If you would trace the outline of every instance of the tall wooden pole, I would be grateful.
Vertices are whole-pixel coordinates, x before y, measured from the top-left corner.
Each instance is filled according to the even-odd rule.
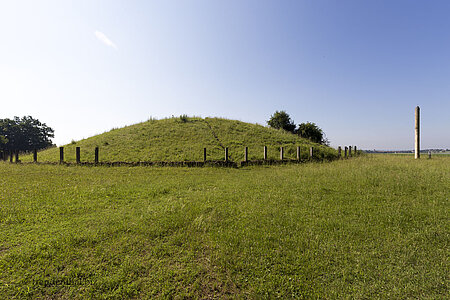
[[[415,159],[419,159],[420,157],[420,110],[419,106],[416,106],[415,111]]]

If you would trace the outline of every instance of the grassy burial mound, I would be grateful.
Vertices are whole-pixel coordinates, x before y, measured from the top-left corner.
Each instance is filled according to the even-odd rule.
[[[94,161],[94,148],[98,146],[100,150],[99,161],[199,161],[203,160],[203,149],[207,147],[207,160],[223,160],[225,147],[229,148],[229,159],[236,162],[244,160],[244,148],[249,147],[249,160],[256,160],[263,159],[263,147],[268,146],[268,159],[280,159],[280,147],[284,147],[284,158],[289,159],[296,159],[296,146],[301,146],[301,158],[306,159],[309,154],[309,149],[312,145],[315,149],[314,156],[329,159],[335,158],[337,154],[336,150],[329,147],[310,142],[291,133],[254,124],[218,118],[190,118],[181,117],[158,120],[152,120],[118,129],[65,145],[65,161],[71,162],[75,161],[75,147],[81,147],[81,161]],[[37,161],[59,161],[59,148],[52,148],[39,152]],[[21,161],[31,161],[33,156],[25,156]]]

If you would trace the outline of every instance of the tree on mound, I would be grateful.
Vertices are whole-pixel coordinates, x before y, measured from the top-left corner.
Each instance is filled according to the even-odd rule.
[[[301,123],[296,131],[297,134],[301,137],[306,138],[316,143],[323,144],[327,145],[329,143],[327,139],[325,137],[323,130],[314,123],[312,122],[307,122],[305,123]]]
[[[291,120],[290,116],[284,111],[276,111],[270,118],[267,122],[268,125],[273,128],[286,130],[286,131],[294,133],[296,127],[293,120]]]
[[[0,148],[3,150],[10,150],[29,151],[35,149],[43,149],[53,145],[51,140],[54,136],[54,130],[38,120],[34,119],[30,116],[25,116],[21,118],[15,117],[12,119],[0,119]]]

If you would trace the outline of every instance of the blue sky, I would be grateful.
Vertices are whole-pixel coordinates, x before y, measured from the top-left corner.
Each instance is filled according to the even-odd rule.
[[[422,148],[450,148],[450,1],[319,1],[264,1],[260,0],[194,1],[93,1],[0,1],[0,118],[32,115],[55,129],[55,142],[60,145],[119,127],[154,118],[187,115],[224,117],[264,125],[274,110],[286,110],[297,123],[313,121],[325,131],[333,146],[356,145],[365,149],[412,149],[414,144],[414,107],[419,104],[422,115]]]

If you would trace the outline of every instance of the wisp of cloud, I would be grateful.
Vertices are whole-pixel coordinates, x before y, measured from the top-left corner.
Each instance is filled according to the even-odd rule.
[[[106,45],[115,49],[118,50],[117,46],[103,33],[99,31],[95,31],[95,33],[94,33],[98,40],[99,40]]]

